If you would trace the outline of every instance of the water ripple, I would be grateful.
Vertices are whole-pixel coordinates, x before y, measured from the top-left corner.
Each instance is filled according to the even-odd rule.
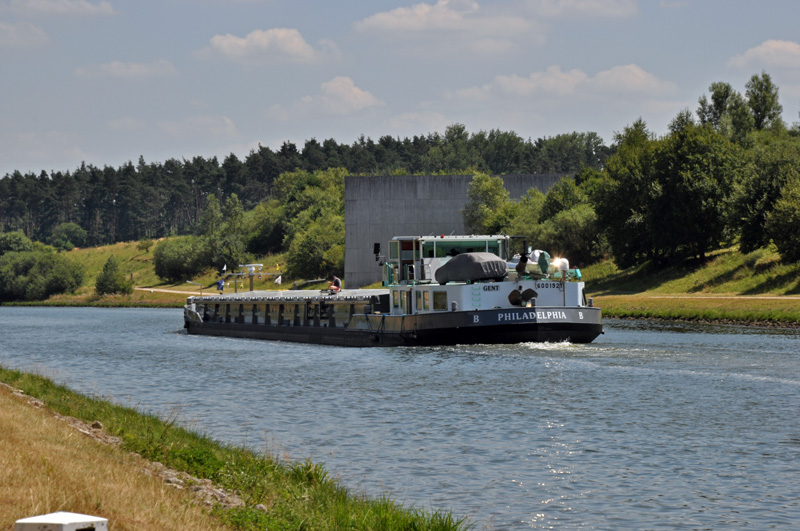
[[[0,365],[38,371],[81,391],[168,416],[219,439],[285,457],[321,461],[350,488],[372,494],[390,493],[397,501],[424,508],[451,509],[485,529],[791,528],[800,526],[800,493],[797,486],[800,458],[799,393],[800,376],[800,333],[785,331],[649,322],[608,321],[606,334],[589,346],[565,343],[411,348],[359,349],[189,336],[178,330],[182,316],[178,310],[0,308],[4,340],[0,345]]]

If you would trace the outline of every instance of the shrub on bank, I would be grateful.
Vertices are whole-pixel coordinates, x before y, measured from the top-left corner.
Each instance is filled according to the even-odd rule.
[[[51,249],[47,249],[17,252],[7,252],[0,257],[0,301],[23,301],[44,300],[52,295],[64,293],[72,293],[82,284],[84,277],[84,272],[83,268],[67,259],[63,255],[57,254]]]
[[[125,275],[120,271],[118,262],[114,255],[111,255],[105,263],[102,271],[98,276],[96,280],[96,291],[98,295],[111,294],[131,294],[133,291],[133,280],[126,280]]]
[[[166,239],[158,243],[153,253],[155,272],[158,277],[168,281],[179,281],[192,278],[201,272],[209,262],[208,253],[203,239],[195,236],[186,236]]]

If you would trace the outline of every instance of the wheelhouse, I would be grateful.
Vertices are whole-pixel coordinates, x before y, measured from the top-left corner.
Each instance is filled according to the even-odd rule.
[[[503,235],[469,236],[443,236],[409,237],[394,237],[389,243],[388,253],[385,259],[383,286],[419,284],[431,283],[435,277],[435,272],[451,258],[462,253],[473,252],[482,252],[491,253],[506,261],[510,259],[510,237]]]

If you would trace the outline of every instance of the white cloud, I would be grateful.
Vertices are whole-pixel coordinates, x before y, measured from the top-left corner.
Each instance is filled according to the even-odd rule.
[[[107,126],[110,130],[119,131],[139,131],[146,128],[146,123],[142,120],[135,118],[126,116],[107,122]]]
[[[454,91],[446,94],[447,99],[459,100],[459,101],[480,103],[489,100],[491,93],[491,85],[485,85],[478,87],[471,87]]]
[[[743,54],[736,56],[729,60],[728,64],[737,67],[752,67],[756,68],[767,67],[771,67],[783,69],[796,69],[800,68],[800,44],[791,41],[775,40],[768,40],[760,45],[748,50]]]
[[[526,77],[520,77],[516,75],[506,76],[496,76],[495,81],[496,86],[504,92],[521,96],[528,96],[535,93],[568,94],[574,93],[577,87],[586,82],[588,76],[580,70],[574,69],[564,73],[559,66],[550,66],[543,72],[535,72]]]
[[[409,33],[439,36],[445,32],[450,39],[451,34],[460,34],[473,39],[483,40],[490,46],[502,50],[508,49],[506,44],[498,48],[496,43],[505,43],[509,35],[519,34],[531,30],[531,24],[522,17],[488,13],[481,9],[477,1],[471,0],[439,0],[436,4],[421,3],[408,7],[402,7],[372,15],[356,23],[355,26],[358,31],[385,37],[407,37]]]
[[[404,113],[393,117],[389,120],[388,125],[389,129],[400,134],[411,134],[415,135],[421,132],[426,132],[443,131],[451,122],[442,113],[431,111],[425,112],[414,112]]]
[[[231,34],[217,35],[211,38],[209,47],[200,51],[201,55],[216,55],[235,61],[245,63],[310,63],[316,61],[323,56],[339,53],[335,45],[329,41],[321,41],[318,49],[314,49],[303,37],[297,29],[285,28],[275,28],[267,30],[255,30],[244,37],[239,37]]]
[[[333,114],[347,114],[367,108],[376,106],[382,103],[370,93],[357,87],[350,77],[338,76],[329,81],[321,84],[321,92],[318,98],[324,109]]]
[[[466,30],[474,23],[469,20],[468,15],[476,13],[479,9],[478,3],[473,0],[440,0],[435,4],[420,3],[409,7],[400,7],[393,10],[376,14],[356,23],[356,28],[362,31],[377,31],[404,32]]]
[[[616,66],[608,70],[600,72],[592,79],[589,85],[594,90],[617,93],[635,93],[651,95],[665,94],[673,91],[677,88],[674,83],[659,79],[654,75],[633,64]]]
[[[322,83],[318,94],[303,97],[289,108],[279,105],[271,107],[269,113],[273,118],[285,121],[295,116],[319,113],[331,115],[348,115],[383,105],[381,101],[369,92],[357,87],[351,78],[343,76],[338,76],[329,81]]]
[[[526,77],[515,75],[499,75],[494,78],[492,83],[488,85],[458,90],[453,93],[453,99],[465,101],[476,101],[490,98],[492,93],[525,98],[534,97],[543,97],[554,98],[575,97],[586,99],[608,95],[640,95],[647,98],[672,93],[676,88],[674,83],[662,80],[633,64],[614,67],[591,76],[578,69],[563,71],[559,65],[550,66],[544,71],[532,73]]]
[[[40,46],[48,42],[48,37],[45,31],[41,28],[25,22],[15,23],[7,23],[0,21],[0,49],[5,48],[27,48]]]
[[[184,137],[195,138],[199,137],[206,138],[214,138],[231,137],[237,135],[237,129],[232,120],[225,116],[217,115],[200,115],[188,117],[180,121],[163,121],[156,124],[157,128],[162,132],[170,136],[181,138]]]
[[[86,0],[11,0],[7,7],[13,11],[41,15],[109,15],[114,13],[111,3],[106,0],[101,0],[97,3],[92,3]]]
[[[128,63],[116,61],[99,65],[95,65],[76,69],[76,75],[84,77],[109,77],[129,79],[140,79],[172,75],[176,73],[175,67],[167,60],[162,59],[147,63]]]
[[[562,17],[571,17],[575,16],[583,17],[625,18],[635,15],[639,12],[637,0],[526,0],[525,4],[535,15],[549,18]]]
[[[437,0],[433,3],[423,2],[374,14],[355,23],[356,30],[362,33],[368,33],[382,39],[393,39],[399,42],[402,49],[426,56],[440,57],[445,55],[496,56],[515,52],[528,52],[531,46],[544,43],[548,34],[547,19],[558,18],[627,18],[639,13],[637,0],[522,0],[512,6],[502,2],[485,2],[483,6],[476,0]]]

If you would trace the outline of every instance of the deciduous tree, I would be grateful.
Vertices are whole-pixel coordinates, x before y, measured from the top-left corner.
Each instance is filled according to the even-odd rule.
[[[778,87],[773,84],[770,75],[763,71],[760,75],[753,75],[746,85],[746,95],[748,104],[751,110],[754,122],[755,130],[772,129],[785,129],[785,125],[781,117],[782,107],[779,102]]]

